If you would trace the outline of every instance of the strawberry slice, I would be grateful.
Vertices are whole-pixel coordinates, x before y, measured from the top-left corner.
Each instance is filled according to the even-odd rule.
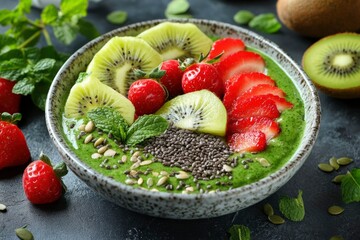
[[[260,131],[265,134],[267,142],[268,141],[275,137],[279,134],[280,130],[278,123],[271,119],[266,117],[244,117],[246,118],[241,118],[235,121],[229,122],[227,131],[231,134],[235,133],[239,133],[251,131]]]
[[[219,62],[215,64],[224,83],[229,79],[236,74],[250,72],[263,72],[265,68],[265,62],[259,54],[253,52],[245,51],[240,51],[230,55]]]
[[[241,51],[245,50],[245,45],[241,39],[235,38],[223,38],[214,42],[207,58],[209,60],[210,60],[218,56],[222,53],[220,60],[225,58],[230,55],[239,51]]]
[[[286,94],[279,88],[275,86],[271,86],[266,84],[262,84],[255,86],[245,92],[238,97],[240,97],[244,99],[249,98],[254,96],[263,95],[272,95],[284,98]]]
[[[230,109],[232,104],[236,99],[240,95],[253,87],[261,84],[262,85],[267,84],[265,85],[275,86],[275,81],[268,76],[262,73],[254,72],[250,72],[252,73],[247,73],[239,74],[235,75],[226,82],[225,91],[223,102],[226,108]]]
[[[228,144],[231,150],[242,153],[243,152],[250,152],[254,153],[262,151],[266,148],[266,138],[265,134],[259,131],[250,131],[246,132],[240,133],[235,133],[231,135],[228,139]]]
[[[265,97],[264,98],[265,94],[260,96],[255,96],[250,98],[244,99],[240,97],[235,101],[229,113],[229,119],[234,120],[245,117],[259,116],[266,117],[273,119],[277,118],[281,115],[280,114],[274,101]]]
[[[283,112],[284,110],[289,109],[293,107],[293,104],[287,101],[285,98],[273,95],[274,94],[268,94],[266,95],[262,95],[258,96],[261,97],[265,99],[269,99],[273,101],[276,105],[277,108],[279,112]]]

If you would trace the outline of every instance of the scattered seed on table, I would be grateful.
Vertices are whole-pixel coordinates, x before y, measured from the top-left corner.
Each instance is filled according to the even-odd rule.
[[[337,158],[333,157],[329,159],[329,164],[336,170],[338,170],[340,166],[339,165],[337,162]]]
[[[276,225],[279,225],[285,223],[285,220],[281,217],[277,215],[270,215],[269,217],[268,215],[268,220],[272,223]]]
[[[85,126],[85,132],[89,133],[94,131],[95,127],[94,122],[93,121],[89,121]]]
[[[335,183],[340,184],[342,180],[346,175],[342,174],[340,175],[338,175],[333,178],[332,182]]]
[[[340,157],[342,158],[338,158],[337,161],[338,164],[344,166],[349,164],[353,162],[353,159],[346,157]]]
[[[22,240],[32,240],[34,239],[33,235],[30,231],[23,227],[15,229],[15,232],[18,238]]]
[[[266,203],[263,207],[263,209],[264,213],[268,216],[274,215],[274,211],[272,207],[269,203]]]
[[[6,207],[7,209],[6,205],[0,203],[0,211],[6,211]]]
[[[320,163],[319,165],[318,163],[318,168],[324,172],[331,172],[335,169],[329,164],[325,163]]]
[[[345,209],[339,206],[335,205],[328,208],[328,213],[332,215],[337,215],[341,214],[344,210]]]

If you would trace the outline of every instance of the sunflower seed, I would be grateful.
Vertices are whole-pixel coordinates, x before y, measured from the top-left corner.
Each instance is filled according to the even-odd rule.
[[[339,165],[337,162],[337,159],[334,157],[333,157],[329,159],[329,162],[332,167],[336,170],[338,170],[340,166]]]
[[[264,213],[268,216],[274,215],[274,211],[272,207],[269,203],[266,203],[263,207],[263,209]]]
[[[342,180],[345,176],[344,174],[340,174],[342,175],[338,175],[333,178],[332,182],[335,183],[340,184]]]
[[[144,182],[143,178],[140,177],[137,182],[138,185],[142,185],[143,181]]]
[[[139,164],[142,166],[150,165],[153,161],[151,160],[146,160],[144,161],[143,161]]]
[[[346,165],[347,165],[353,162],[353,159],[346,157],[341,157],[343,158],[338,158],[337,161],[338,164],[343,166]]]
[[[79,126],[78,130],[81,131],[85,131],[85,124],[83,124]]]
[[[268,220],[272,223],[276,225],[279,225],[285,223],[285,220],[281,217],[277,215],[270,215],[269,217],[268,215]]]
[[[95,127],[94,122],[93,121],[89,121],[85,126],[85,132],[89,133],[94,131]]]
[[[91,156],[92,159],[97,159],[101,157],[102,157],[102,155],[98,153],[93,153]]]
[[[101,154],[106,153],[104,152],[108,150],[108,146],[106,146],[108,145],[104,146],[98,149],[98,153]]]
[[[319,164],[318,165],[319,169],[323,171],[324,172],[331,172],[335,169],[329,164],[325,163],[321,163]]]
[[[184,171],[179,171],[179,173],[174,176],[178,179],[185,180],[183,179],[188,179],[189,178],[189,174],[188,174]]]
[[[334,206],[329,207],[328,209],[328,213],[332,215],[337,215],[341,214],[344,210],[345,209],[339,206],[334,205]]]
[[[117,154],[116,151],[113,150],[113,149],[109,149],[105,151],[104,154],[105,157],[113,157]]]
[[[186,186],[185,191],[189,192],[193,192],[194,190],[195,189],[191,186],[188,187],[187,188]]]
[[[136,158],[140,156],[140,152],[138,151],[137,151],[131,156]]]
[[[256,158],[256,159],[260,164],[261,166],[266,167],[270,167],[271,165],[268,161],[267,159],[263,158]]]
[[[127,156],[125,155],[123,155],[121,159],[121,162],[126,163],[127,159]]]
[[[146,183],[149,188],[153,186],[153,179],[152,178],[148,178]]]
[[[127,179],[126,178],[125,183],[129,185],[133,185],[137,183],[138,182],[132,179]]]
[[[7,209],[6,205],[0,203],[0,211],[6,211],[6,207]]]
[[[231,172],[233,169],[233,168],[225,164],[223,166],[223,170],[227,172]]]
[[[165,176],[169,176],[169,173],[165,171],[160,171],[160,175]]]
[[[130,168],[131,170],[134,169],[138,168],[140,166],[140,162],[137,162],[133,164]]]
[[[96,147],[102,144],[104,140],[104,139],[105,138],[101,137],[97,139],[94,144],[94,147]]]
[[[92,134],[88,134],[90,135],[86,136],[85,140],[84,138],[84,143],[86,144],[92,141],[93,137]]]
[[[155,171],[153,171],[152,174],[153,176],[158,177],[159,175],[159,173]]]
[[[158,181],[156,185],[158,186],[162,186],[163,185],[168,181],[169,177],[168,176],[165,176],[161,177]]]

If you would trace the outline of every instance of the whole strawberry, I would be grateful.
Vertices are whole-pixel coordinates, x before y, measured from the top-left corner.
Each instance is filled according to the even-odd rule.
[[[182,84],[182,78],[183,72],[180,67],[179,61],[175,60],[165,60],[161,65],[160,70],[161,70],[165,71],[164,75],[159,79],[160,83],[164,85],[168,91],[170,99],[171,98],[172,98],[183,93]]]
[[[21,130],[14,123],[21,119],[21,114],[15,114],[11,115],[8,113],[2,113],[0,119],[0,170],[4,168],[9,167],[18,166],[24,164],[29,161],[30,157],[30,152],[27,143],[23,134]]]
[[[151,114],[155,112],[164,104],[167,97],[167,93],[164,88],[160,83],[153,79],[141,79],[132,83],[129,89],[128,94],[128,98],[133,104],[135,108],[136,115],[139,116],[146,114]]]
[[[7,112],[11,114],[19,112],[19,110],[21,95],[15,94],[12,91],[13,88],[15,84],[16,83],[2,78],[0,78],[0,113],[5,112]]]
[[[51,203],[57,200],[61,197],[65,190],[65,186],[62,182],[61,177],[67,174],[67,170],[66,166],[63,162],[57,165],[53,168],[49,159],[49,158],[42,154],[41,153],[40,159],[35,161],[28,165],[24,172],[22,182],[23,180],[23,188],[26,196],[31,203],[36,204],[44,204]]]
[[[182,78],[182,86],[184,93],[187,93],[197,91],[204,89],[211,91],[216,94],[220,98],[222,98],[224,92],[223,83],[218,73],[216,68],[212,65],[207,63],[196,63],[189,66],[185,71]]]

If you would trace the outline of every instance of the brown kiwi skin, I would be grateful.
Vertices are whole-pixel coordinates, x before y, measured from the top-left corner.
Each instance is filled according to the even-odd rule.
[[[277,5],[277,11],[279,19],[290,29],[300,34],[305,36],[318,38],[341,32],[355,32],[360,30],[360,0],[346,0],[348,1],[340,0],[278,0]]]

